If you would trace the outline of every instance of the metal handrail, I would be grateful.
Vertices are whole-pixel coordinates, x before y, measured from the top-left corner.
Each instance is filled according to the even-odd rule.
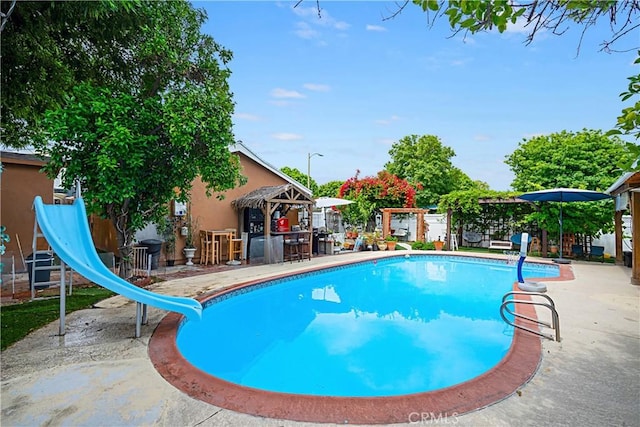
[[[500,315],[506,323],[516,328],[524,330],[546,338],[559,342],[561,341],[560,334],[559,316],[555,308],[555,304],[551,298],[547,295],[538,293],[520,292],[514,291],[508,293],[503,296],[503,301],[500,308]],[[510,304],[523,304],[546,307],[551,311],[552,319],[552,324],[528,317],[510,310],[508,306]],[[516,318],[520,318],[551,328],[555,330],[555,336],[543,333],[512,322],[505,316],[504,312],[505,310]],[[543,302],[533,301],[526,301],[515,299],[506,300],[509,295],[526,295],[541,296],[548,300],[549,304]]]

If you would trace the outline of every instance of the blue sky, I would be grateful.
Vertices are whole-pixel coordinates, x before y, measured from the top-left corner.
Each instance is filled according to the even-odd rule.
[[[457,153],[451,161],[473,179],[485,181],[495,190],[509,190],[513,175],[504,160],[524,138],[566,130],[611,129],[623,106],[619,98],[633,72],[634,52],[610,54],[599,52],[600,44],[608,35],[606,22],[587,32],[577,53],[581,32],[571,27],[562,37],[543,32],[530,46],[525,44],[526,34],[519,25],[502,34],[495,32],[472,35],[453,35],[445,18],[430,25],[420,8],[410,5],[396,18],[384,21],[395,9],[395,2],[367,1],[345,2],[321,0],[321,19],[317,16],[316,1],[306,0],[293,9],[294,2],[258,1],[194,2],[194,6],[204,8],[210,17],[202,30],[234,53],[230,83],[235,102],[234,134],[253,151],[276,168],[293,167],[306,174],[308,153],[322,153],[311,158],[311,176],[318,184],[351,178],[359,169],[361,176],[375,175],[389,159],[391,144],[408,135],[436,135]]]

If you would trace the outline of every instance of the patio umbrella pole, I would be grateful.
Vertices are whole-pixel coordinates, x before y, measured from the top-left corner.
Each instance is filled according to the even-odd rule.
[[[569,264],[572,262],[568,259],[564,259],[563,256],[563,218],[562,209],[563,203],[564,202],[560,201],[559,224],[560,236],[559,240],[560,244],[559,253],[560,254],[558,259],[554,259],[553,262],[560,264]]]

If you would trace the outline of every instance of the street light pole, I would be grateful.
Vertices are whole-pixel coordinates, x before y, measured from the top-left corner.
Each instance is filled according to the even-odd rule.
[[[307,178],[307,188],[311,189],[310,188],[310,164],[311,157],[316,156],[324,157],[323,156],[323,154],[319,153],[315,152],[317,153],[308,153],[308,159]]]

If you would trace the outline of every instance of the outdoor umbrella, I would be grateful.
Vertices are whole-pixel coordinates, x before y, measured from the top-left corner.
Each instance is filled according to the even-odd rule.
[[[611,197],[610,195],[596,191],[568,188],[556,188],[526,193],[517,197],[526,201],[549,202],[560,202],[559,224],[560,230],[560,258],[555,262],[562,263],[568,263],[569,261],[562,258],[563,241],[562,218],[562,202],[586,202],[606,199]]]
[[[353,203],[353,201],[339,198],[331,197],[322,197],[315,199],[315,207],[322,209],[325,220],[325,228],[326,226],[326,208],[329,207],[347,205]]]

